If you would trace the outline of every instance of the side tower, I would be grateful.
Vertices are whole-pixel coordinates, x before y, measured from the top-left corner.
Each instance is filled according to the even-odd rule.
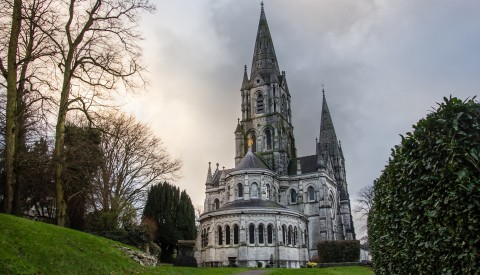
[[[284,71],[280,72],[272,40],[262,3],[260,19],[256,39],[251,70],[249,79],[246,65],[241,90],[241,106],[242,118],[239,122],[235,131],[236,147],[235,163],[237,166],[241,159],[247,152],[248,140],[253,140],[252,151],[264,159],[271,169],[281,175],[285,175],[290,161],[296,157],[296,152],[291,115],[291,99]]]
[[[316,151],[318,163],[325,163],[326,161],[330,161],[333,171],[333,175],[335,180],[337,192],[338,202],[336,213],[340,218],[336,219],[337,235],[338,233],[337,239],[353,240],[356,238],[354,228],[351,212],[351,208],[346,178],[345,161],[340,142],[337,139],[333,123],[326,100],[324,91],[322,91],[323,95],[322,109],[319,140],[316,145]],[[320,229],[320,232],[329,235],[331,228]]]

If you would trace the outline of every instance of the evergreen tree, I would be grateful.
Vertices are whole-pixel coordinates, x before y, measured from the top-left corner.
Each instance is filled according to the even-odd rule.
[[[465,101],[455,98],[444,98],[444,102],[440,103],[438,109],[419,121],[414,127],[414,131],[403,136],[401,144],[392,149],[392,155],[384,171],[374,185],[374,200],[368,219],[369,242],[372,253],[375,274],[478,274],[480,269],[480,213],[479,209],[480,201],[480,103],[474,99]]]
[[[143,214],[144,219],[147,218],[156,222],[158,230],[154,239],[162,248],[162,253],[161,260],[165,262],[171,262],[173,253],[177,246],[178,239],[194,239],[196,235],[194,208],[188,195],[185,190],[181,192],[179,188],[164,182],[164,183],[152,186],[149,191]]]
[[[67,211],[69,227],[82,230],[85,226],[85,218],[87,211],[87,197],[92,187],[94,175],[101,163],[101,155],[99,146],[100,142],[100,131],[87,127],[82,127],[71,125],[66,127],[65,152],[66,157],[65,162],[64,180],[65,184],[65,193],[67,201]]]

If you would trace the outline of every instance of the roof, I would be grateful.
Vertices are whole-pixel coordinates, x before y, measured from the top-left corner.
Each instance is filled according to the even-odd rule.
[[[295,175],[297,172],[297,160],[299,160],[301,166],[302,174],[317,172],[318,168],[317,159],[318,161],[318,156],[316,155],[312,155],[308,156],[300,157],[291,160],[289,167],[289,171],[288,169],[290,175]]]
[[[259,157],[254,153],[250,150],[252,149],[250,147],[247,153],[238,164],[235,169],[237,170],[252,169],[264,169],[271,170],[265,162]]]
[[[220,208],[219,210],[229,209],[244,208],[270,208],[287,209],[287,207],[281,205],[269,200],[253,199],[249,199],[251,200],[237,200],[227,203],[221,207]]]
[[[216,170],[218,171],[214,174],[213,183],[214,186],[219,186],[220,180],[222,179],[222,175],[224,172],[224,176],[233,171],[235,170],[233,169],[223,169],[221,170]]]

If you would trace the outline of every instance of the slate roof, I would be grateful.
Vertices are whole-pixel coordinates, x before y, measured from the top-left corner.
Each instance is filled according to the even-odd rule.
[[[226,173],[224,174],[226,175],[231,172],[235,170],[236,169],[226,169],[222,170],[218,170],[218,172],[214,174],[213,183],[214,186],[219,186],[220,181],[221,179],[222,173]]]
[[[300,157],[293,159],[292,160],[289,165],[289,169],[288,170],[290,175],[296,175],[297,171],[297,160],[300,160],[301,170],[302,170],[302,174],[317,172],[318,168],[317,159],[317,155],[312,155],[308,156]]]
[[[266,169],[271,170],[266,163],[249,149],[247,153],[238,164],[235,169],[237,170],[252,169]]]
[[[287,207],[281,205],[269,200],[253,199],[249,199],[251,200],[237,200],[227,203],[218,209],[221,210],[227,209],[248,208],[270,208],[287,209]]]

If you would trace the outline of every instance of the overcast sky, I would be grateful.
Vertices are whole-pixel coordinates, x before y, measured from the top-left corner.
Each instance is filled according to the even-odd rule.
[[[391,148],[400,142],[399,135],[411,130],[413,125],[446,96],[452,95],[464,99],[478,95],[480,90],[480,0],[330,0],[264,0],[265,10],[280,69],[285,70],[292,99],[292,116],[298,156],[315,154],[315,139],[319,134],[322,83],[324,84],[328,103],[338,137],[341,141],[346,160],[349,191],[352,198],[364,186],[369,185],[379,176],[389,157]],[[141,28],[145,38],[143,42],[145,61],[149,69],[148,77],[150,84],[145,93],[126,99],[125,109],[135,114],[139,120],[148,123],[173,155],[183,160],[182,177],[176,184],[187,191],[195,205],[203,205],[206,175],[209,161],[230,168],[234,166],[234,132],[240,112],[240,89],[245,65],[250,69],[260,12],[260,1],[208,0],[152,0],[157,6],[157,13],[143,16]]]

